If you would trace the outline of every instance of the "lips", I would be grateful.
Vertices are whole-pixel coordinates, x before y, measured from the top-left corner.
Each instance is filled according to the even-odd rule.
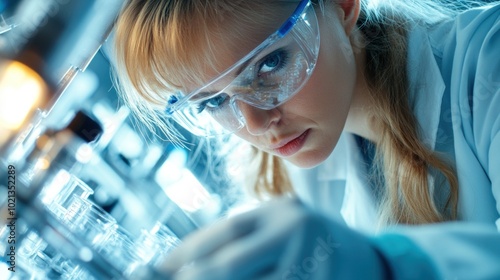
[[[307,130],[301,134],[297,136],[293,136],[289,138],[282,140],[276,147],[271,149],[276,153],[276,154],[280,156],[285,157],[291,156],[296,153],[301,149],[304,144],[309,133],[309,130]]]

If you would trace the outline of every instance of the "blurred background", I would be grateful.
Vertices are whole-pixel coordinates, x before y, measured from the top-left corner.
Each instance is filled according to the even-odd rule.
[[[138,124],[119,100],[112,83],[110,67],[110,34],[115,20],[124,0],[0,0],[0,271],[0,279],[151,279],[163,277],[157,274],[156,267],[172,248],[176,247],[187,234],[226,215],[247,201],[241,189],[234,188],[225,172],[225,164],[201,142],[182,130],[188,144],[183,147],[172,145],[161,133],[148,131]]]

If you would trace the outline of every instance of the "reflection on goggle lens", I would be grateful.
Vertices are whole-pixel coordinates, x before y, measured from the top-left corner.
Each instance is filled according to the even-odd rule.
[[[166,109],[167,114],[193,134],[201,136],[213,136],[235,132],[245,126],[245,119],[238,106],[239,101],[264,110],[270,110],[282,104],[288,100],[302,88],[309,78],[316,63],[319,50],[319,34],[317,18],[314,9],[309,1],[303,0],[293,14],[278,31],[273,34],[255,49],[221,75],[203,87],[187,95],[172,96]],[[206,90],[227,76],[235,76],[239,71],[239,75],[221,90],[215,91]],[[248,65],[242,70],[238,69],[243,65]]]

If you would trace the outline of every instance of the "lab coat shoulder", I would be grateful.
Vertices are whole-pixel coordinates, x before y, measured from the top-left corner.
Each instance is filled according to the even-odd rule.
[[[469,98],[470,110],[465,112],[464,116],[468,118],[468,143],[475,147],[476,154],[491,183],[493,195],[496,200],[496,208],[499,214],[496,222],[498,231],[500,228],[500,4],[484,12],[484,15],[480,17],[481,22],[477,24],[477,29],[471,37],[471,42],[475,42],[476,46],[472,46],[465,56],[464,61],[470,65],[470,70],[463,74],[463,80],[466,77],[473,77],[468,85],[473,90]],[[474,59],[476,63],[474,68]],[[462,100],[466,100],[463,96]]]
[[[469,70],[464,72],[462,76],[465,81],[465,77],[471,77],[467,86],[473,90],[468,99],[469,101],[470,109],[461,114],[468,118],[466,123],[469,127],[467,128],[468,142],[475,147],[476,153],[479,161],[489,177],[497,204],[497,209],[500,214],[500,4],[495,7],[485,11],[483,15],[479,17],[480,22],[476,23],[477,27],[470,38],[471,46],[464,55],[464,65],[469,66]],[[497,227],[500,231],[500,218],[497,222]],[[462,103],[465,102],[465,96],[462,96]]]
[[[460,210],[464,220],[483,222],[496,221],[498,230],[500,227],[500,98],[500,4],[487,8],[472,10],[461,15],[451,24],[443,24],[440,30],[431,34],[431,41],[439,41],[441,36],[441,43],[434,44],[440,50],[442,58],[442,74],[450,93],[450,108],[445,114],[444,119],[452,124],[457,168],[460,185],[461,206]],[[442,36],[444,31],[448,37]]]
[[[457,116],[457,120],[462,121],[454,124],[455,128],[460,127],[467,140],[468,145],[472,147],[485,170],[491,175],[496,175],[491,168],[492,150],[496,143],[500,129],[500,4],[487,9],[479,9],[464,14],[457,19],[455,28],[456,46],[454,52],[449,52],[449,61],[447,62],[451,77],[450,87],[452,98],[452,115]]]
[[[435,55],[440,61],[441,72],[450,96],[450,109],[443,113],[453,127],[453,133],[460,188],[468,190],[466,194],[473,196],[479,190],[495,207],[486,207],[481,210],[480,199],[473,201],[461,195],[460,199],[465,202],[469,216],[464,218],[468,222],[459,222],[413,227],[398,226],[372,239],[375,245],[386,259],[394,274],[394,279],[423,279],[419,272],[426,273],[425,279],[500,279],[500,235],[498,231],[500,227],[499,217],[500,209],[500,5],[469,11],[457,17],[455,21],[442,24],[430,33],[429,38],[433,46]],[[489,218],[476,217],[487,214]],[[493,225],[496,216],[497,227]]]
[[[434,52],[442,61],[440,66],[442,75],[449,89],[451,97],[451,110],[448,117],[453,119],[454,130],[459,130],[466,136],[468,144],[473,148],[484,166],[488,165],[486,146],[490,147],[492,137],[499,128],[500,76],[500,3],[487,9],[478,9],[467,12],[459,16],[455,21],[442,24],[430,32],[429,36]]]

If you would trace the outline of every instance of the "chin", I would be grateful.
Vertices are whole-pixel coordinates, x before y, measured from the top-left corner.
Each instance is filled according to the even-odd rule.
[[[293,156],[289,158],[284,159],[288,161],[294,165],[301,168],[312,168],[317,166],[324,162],[328,157],[332,151],[327,152],[329,151],[321,150],[319,151],[317,150],[313,151],[308,151],[300,152],[296,155]]]

